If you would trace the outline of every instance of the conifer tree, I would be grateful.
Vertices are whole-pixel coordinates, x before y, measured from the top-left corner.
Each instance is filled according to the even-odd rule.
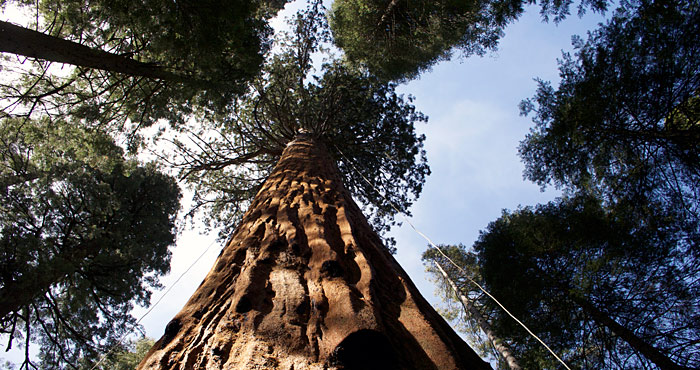
[[[486,369],[490,368],[468,347],[426,302],[368,223],[352,196],[375,208],[380,217],[392,212],[375,190],[386,186],[402,210],[410,203],[411,193],[417,195],[427,171],[421,147],[423,138],[415,134],[413,124],[424,119],[413,107],[393,91],[394,85],[378,82],[370,75],[331,60],[322,65],[323,76],[309,76],[312,55],[327,36],[320,7],[316,3],[294,19],[293,32],[287,34],[280,54],[272,57],[248,97],[239,102],[237,113],[215,136],[218,140],[201,140],[200,150],[189,150],[180,142],[180,156],[184,176],[228,185],[217,190],[212,204],[227,206],[227,195],[242,197],[237,188],[257,193],[206,278],[184,307],[167,325],[163,334],[140,365],[138,369],[181,369],[210,367],[251,368],[338,369]],[[265,180],[262,185],[238,180],[247,171],[257,171]],[[359,176],[364,176],[375,185],[367,185]]]
[[[560,62],[561,83],[556,90],[549,82],[540,81],[536,96],[523,102],[521,106],[524,114],[532,113],[535,126],[522,142],[519,150],[526,167],[525,176],[543,187],[551,185],[576,193],[580,192],[604,199],[609,207],[619,207],[652,225],[655,219],[674,219],[675,224],[667,226],[687,240],[678,244],[679,252],[700,257],[700,145],[700,98],[700,27],[696,21],[700,16],[700,4],[696,1],[683,2],[667,1],[637,1],[633,7],[619,8],[608,23],[589,35],[588,40],[578,39],[574,44],[577,50],[574,55],[566,54]]]
[[[390,80],[405,80],[414,78],[441,60],[451,59],[453,50],[458,50],[464,56],[481,55],[496,48],[506,26],[517,19],[524,11],[524,7],[535,1],[511,0],[335,0],[329,18],[336,45],[343,49],[350,61],[364,65],[377,75]],[[552,19],[557,22],[569,15],[572,1],[543,0],[538,2],[541,8],[541,15],[545,21]],[[588,9],[603,13],[607,8],[609,0],[581,0],[577,8],[580,16]]]
[[[285,4],[281,1],[219,1],[177,2],[157,0],[101,1],[31,1],[15,0],[10,3],[39,16],[36,22],[25,27],[4,23],[0,26],[0,51],[18,55],[3,59],[3,72],[15,74],[10,80],[4,80],[0,89],[3,98],[2,115],[12,117],[47,117],[105,128],[124,134],[138,144],[138,130],[164,118],[172,125],[182,124],[194,111],[205,112],[221,111],[235,96],[244,92],[248,81],[258,74],[265,52],[269,49],[271,31],[266,22]],[[22,56],[31,58],[27,63]]]
[[[682,256],[674,253],[675,237],[662,231],[650,232],[641,227],[636,217],[600,208],[600,201],[581,196],[505,213],[483,231],[474,246],[475,253],[466,252],[463,246],[440,246],[449,259],[434,249],[427,250],[423,259],[436,264],[428,269],[442,281],[441,290],[447,300],[462,302],[464,306],[448,305],[447,317],[463,317],[460,322],[465,331],[472,334],[483,327],[480,316],[485,319],[491,334],[487,334],[488,339],[497,338],[508,350],[508,354],[500,353],[501,359],[511,355],[525,368],[556,369],[562,366],[553,356],[489,298],[485,297],[472,281],[476,281],[499,300],[505,307],[542,339],[573,369],[637,369],[641,368],[690,369],[696,366],[698,332],[693,324],[697,319],[698,296],[697,269]],[[510,365],[501,360],[499,368],[508,369]],[[468,315],[455,313],[468,309]],[[456,288],[464,297],[453,294]],[[473,334],[477,341],[486,339]]]
[[[447,305],[447,309],[442,311],[443,316],[450,317],[453,322],[458,321],[459,328],[472,339],[472,343],[485,355],[495,357],[499,369],[516,370],[522,369],[507,343],[495,333],[489,321],[491,306],[478,301],[486,298],[474,283],[483,284],[483,279],[478,278],[478,268],[475,255],[466,251],[462,244],[456,246],[440,245],[439,250],[432,248],[425,251],[422,258],[426,265],[427,271],[432,274],[439,285],[440,292]],[[450,305],[454,301],[458,301],[457,305]]]
[[[291,31],[280,34],[276,42],[280,45],[280,51],[269,58],[262,70],[261,76],[252,82],[249,93],[236,100],[230,110],[209,120],[199,120],[181,128],[174,138],[163,139],[168,149],[162,153],[161,159],[178,170],[180,176],[194,191],[194,211],[204,210],[205,221],[211,226],[228,227],[238,223],[248,203],[257,192],[286,146],[303,129],[323,141],[333,161],[337,162],[347,188],[360,203],[376,231],[382,234],[394,224],[395,207],[408,214],[410,205],[419,195],[426,177],[430,172],[423,144],[426,136],[416,133],[416,124],[428,121],[411,103],[414,97],[396,94],[396,84],[384,82],[362,69],[344,64],[322,46],[330,40],[322,8],[311,8],[310,12],[291,20]],[[317,72],[311,58],[314,54],[325,59]],[[376,192],[380,188],[386,199]]]
[[[488,290],[502,302],[509,310],[549,344],[571,366],[584,369],[636,369],[640,368],[683,369],[696,368],[698,331],[694,323],[698,318],[698,269],[687,256],[676,252],[677,236],[660,223],[649,229],[634,214],[603,208],[600,200],[579,196],[513,212],[506,212],[483,232],[474,246],[477,266]],[[492,325],[498,334],[509,340],[516,355],[525,367],[559,368],[557,364],[510,318],[494,307]]]
[[[154,164],[142,165],[132,159],[126,159],[121,149],[103,132],[81,128],[62,122],[6,119],[0,122],[0,332],[8,336],[8,348],[21,343],[26,349],[25,368],[36,368],[28,350],[35,342],[41,345],[39,358],[41,368],[63,368],[73,366],[82,358],[95,358],[131,329],[135,321],[130,312],[134,304],[145,305],[149,300],[151,288],[158,287],[158,277],[169,271],[170,248],[175,238],[174,221],[179,205],[180,193],[174,179],[159,172]]]

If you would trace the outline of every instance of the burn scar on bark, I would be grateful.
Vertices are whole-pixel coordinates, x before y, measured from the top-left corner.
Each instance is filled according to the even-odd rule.
[[[321,273],[323,277],[328,278],[338,278],[343,276],[344,271],[342,267],[338,261],[333,260],[329,260],[322,263],[321,269]]]

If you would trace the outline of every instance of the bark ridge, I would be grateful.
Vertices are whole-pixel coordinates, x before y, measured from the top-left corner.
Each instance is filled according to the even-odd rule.
[[[253,201],[242,221],[203,282],[184,307],[166,327],[164,334],[141,363],[138,369],[289,369],[490,369],[428,304],[393,257],[386,251],[343,185],[339,171],[322,144],[307,134],[300,134],[285,150],[278,164]]]

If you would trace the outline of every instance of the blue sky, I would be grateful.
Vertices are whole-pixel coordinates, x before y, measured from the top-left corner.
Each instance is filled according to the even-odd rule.
[[[419,79],[401,87],[400,91],[415,95],[417,108],[431,118],[421,130],[426,136],[426,148],[432,173],[427,180],[423,194],[412,209],[414,225],[436,243],[461,243],[470,246],[489,222],[499,217],[503,209],[514,209],[521,205],[533,205],[551,200],[559,194],[553,188],[543,193],[538,186],[522,179],[523,166],[517,154],[517,146],[533,125],[530,117],[520,117],[518,102],[535,94],[536,84],[533,79],[537,77],[557,83],[559,79],[556,61],[563,51],[571,51],[571,35],[582,35],[602,21],[602,17],[590,14],[580,18],[574,16],[559,24],[541,22],[538,8],[531,6],[526,14],[508,28],[497,52],[482,58],[474,57],[461,61],[455,60],[438,65]],[[425,278],[419,257],[427,244],[408,227],[402,227],[394,232],[398,242],[398,259],[427,296],[434,288],[429,284],[420,284]]]
[[[412,223],[436,243],[461,243],[470,246],[489,222],[497,219],[502,210],[549,201],[559,194],[555,191],[541,192],[537,186],[522,179],[523,166],[517,155],[517,146],[532,125],[530,118],[519,116],[518,102],[534,94],[536,86],[533,77],[558,82],[557,60],[562,50],[570,51],[571,35],[583,35],[603,20],[601,16],[589,13],[582,18],[574,15],[557,25],[541,22],[537,7],[531,6],[519,20],[508,27],[497,51],[491,55],[442,62],[416,80],[399,87],[399,92],[416,96],[415,107],[429,117],[429,122],[417,129],[427,137],[425,145],[432,174],[427,180],[421,197],[412,208]],[[210,269],[222,246],[214,241],[216,235],[201,235],[192,230],[181,235],[174,250],[171,274],[160,280],[167,289],[206,250],[205,254],[142,321],[147,336],[159,339],[168,321],[179,311]],[[436,307],[441,301],[433,295],[435,288],[426,273],[420,258],[428,243],[405,224],[391,233],[397,240],[397,259],[427,299]],[[285,14],[292,14],[298,5],[288,4]],[[164,294],[164,290],[154,293],[152,302],[156,302]],[[137,318],[147,310],[139,308],[133,312]],[[16,358],[6,354],[4,358]]]

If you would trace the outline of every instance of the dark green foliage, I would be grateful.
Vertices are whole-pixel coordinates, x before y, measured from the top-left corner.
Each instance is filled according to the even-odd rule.
[[[598,200],[586,197],[576,197],[507,213],[489,225],[474,245],[481,274],[490,292],[546,342],[574,369],[639,369],[656,368],[650,355],[639,350],[639,342],[648,345],[677,364],[697,369],[699,355],[696,343],[700,338],[700,286],[698,282],[699,269],[686,254],[678,252],[677,244],[683,242],[661,224],[651,228],[632,214],[604,209]],[[553,358],[532,338],[509,317],[492,305],[492,325],[499,335],[508,339],[523,368],[560,368]],[[626,337],[621,330],[603,321],[606,316],[633,334]]]
[[[516,19],[523,13],[525,5],[536,1],[512,0],[441,0],[437,1],[379,0],[336,0],[329,18],[336,45],[345,51],[349,60],[365,65],[374,73],[388,79],[413,79],[439,61],[451,58],[453,49],[459,49],[465,57],[474,54],[482,55],[489,50],[495,49],[506,25]],[[560,1],[544,0],[540,2],[542,18],[558,21],[569,15],[571,1]],[[601,12],[607,9],[608,0],[582,0],[578,8],[580,15],[587,8]]]
[[[120,1],[44,0],[40,2],[17,1],[33,8],[45,19],[38,27],[45,33],[161,67],[181,77],[176,80],[159,80],[89,69],[77,68],[66,77],[55,76],[55,70],[49,71],[47,63],[35,62],[29,70],[24,72],[23,80],[6,85],[3,90],[3,97],[9,98],[14,104],[4,108],[4,113],[14,116],[25,116],[34,113],[74,120],[81,120],[118,130],[135,130],[162,118],[174,125],[179,123],[196,108],[207,111],[223,109],[235,96],[245,91],[245,83],[258,74],[265,52],[269,49],[271,32],[265,21],[285,3],[246,0],[228,1],[210,0],[193,2],[153,0],[130,0]]]
[[[195,190],[193,211],[205,207],[210,225],[233,227],[288,143],[302,129],[311,133],[327,147],[332,160],[337,161],[349,191],[372,212],[374,226],[381,232],[391,225],[396,211],[348,163],[352,163],[404,212],[417,197],[428,174],[422,136],[415,132],[414,123],[427,120],[407,99],[395,93],[395,85],[382,82],[361,69],[343,65],[319,46],[329,38],[320,7],[316,3],[296,18],[293,32],[281,38],[281,51],[269,57],[261,74],[248,83],[246,95],[235,99],[243,79],[227,74],[210,54],[217,54],[191,37],[193,25],[162,8],[145,6],[139,13],[118,3],[43,2],[42,13],[58,20],[51,32],[63,35],[77,35],[76,40],[117,53],[130,53],[140,61],[166,61],[180,72],[213,79],[205,92],[185,88],[186,82],[155,81],[77,68],[66,78],[48,76],[48,64],[37,63],[19,84],[5,85],[5,97],[14,98],[2,115],[2,209],[0,213],[2,265],[0,291],[0,329],[11,336],[10,343],[40,343],[41,368],[64,368],[88,365],[136,324],[130,314],[133,304],[146,304],[151,296],[148,289],[159,285],[157,278],[168,270],[169,257],[168,246],[174,242],[173,222],[180,194],[174,182],[151,167],[127,160],[108,134],[130,135],[159,118],[168,119],[180,138],[170,140],[174,150],[162,158],[180,170],[180,175]],[[313,75],[312,54],[320,52],[329,56],[317,75]],[[244,63],[240,68],[247,73],[250,60],[240,60],[225,52],[219,62]],[[228,5],[216,15],[234,22],[240,20],[226,11],[250,11]],[[187,42],[170,39],[169,29],[181,31]],[[184,117],[205,110],[198,121],[184,121]],[[247,39],[227,35],[225,42],[237,43]],[[205,24],[220,32],[215,18]],[[183,5],[164,1],[162,7]],[[178,47],[184,48],[180,54],[171,50]],[[206,58],[202,65],[191,61]]]
[[[121,149],[115,145],[110,137],[99,131],[84,129],[62,122],[5,119],[0,127],[0,329],[12,338],[41,343],[42,368],[61,368],[78,363],[79,358],[92,358],[133,327],[135,319],[129,314],[134,304],[147,305],[150,297],[149,288],[158,287],[158,277],[169,270],[170,253],[168,249],[174,242],[174,219],[179,207],[179,190],[173,179],[158,172],[154,165],[138,166],[137,162],[125,160]]]
[[[506,214],[490,225],[475,245],[482,274],[491,292],[576,368],[697,368],[700,313],[697,259],[698,255],[699,198],[698,95],[700,88],[699,2],[645,1],[625,1],[607,24],[589,34],[588,40],[575,39],[576,54],[565,54],[560,64],[561,83],[556,90],[543,80],[534,99],[522,102],[523,113],[535,112],[535,127],[519,147],[526,166],[525,177],[543,186],[551,184],[564,189],[571,198]],[[494,327],[503,335],[510,333],[515,349],[525,368],[557,368],[535,341],[525,336],[510,318],[494,316]]]
[[[696,257],[700,256],[698,229],[700,225],[700,98],[700,4],[696,1],[634,1],[617,11],[607,25],[589,35],[588,41],[576,40],[576,55],[565,54],[560,63],[561,83],[556,91],[549,83],[541,81],[535,98],[522,103],[523,113],[534,112],[535,127],[521,144],[520,153],[526,165],[525,177],[543,186],[551,184],[568,189],[598,195],[608,202],[638,213],[641,218],[655,217],[676,219],[675,228],[687,236],[688,247]]]
[[[328,41],[328,34],[320,8],[313,4],[310,9],[293,20],[293,31],[280,39],[281,51],[270,58],[264,66],[262,77],[254,81],[252,91],[237,102],[233,115],[216,122],[197,122],[197,131],[189,132],[189,140],[195,144],[194,149],[184,140],[174,142],[178,151],[172,161],[181,168],[181,174],[195,189],[195,207],[210,207],[209,220],[212,224],[231,227],[242,214],[247,200],[251,199],[279,157],[285,145],[302,129],[311,133],[326,146],[333,160],[338,162],[346,187],[360,203],[365,204],[376,229],[381,233],[393,224],[394,211],[389,201],[405,212],[418,195],[429,172],[423,147],[424,136],[415,133],[414,123],[428,120],[411,105],[412,97],[405,98],[396,94],[394,84],[382,82],[360,69],[349,67],[332,58],[319,44]],[[324,53],[328,58],[317,75],[313,73],[311,57],[313,53]],[[385,201],[361,176],[368,179],[390,199]],[[351,167],[353,163],[360,175]],[[341,155],[341,150],[350,162]]]

